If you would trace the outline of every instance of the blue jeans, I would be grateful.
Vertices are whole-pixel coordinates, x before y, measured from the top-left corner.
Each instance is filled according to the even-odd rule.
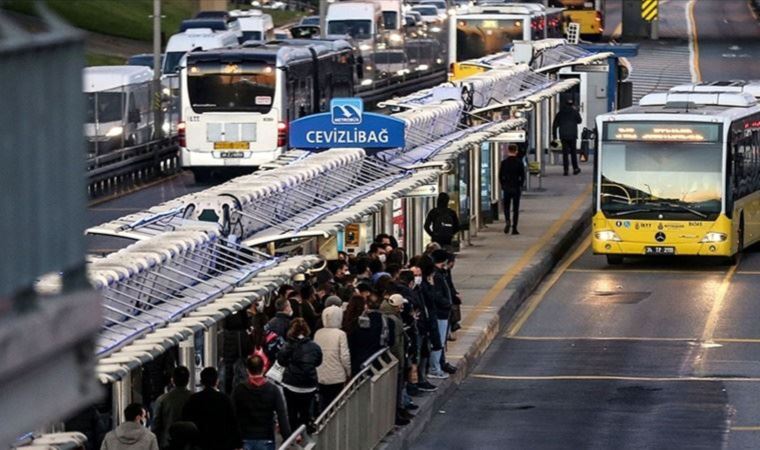
[[[272,440],[243,440],[243,450],[275,450],[275,442]]]
[[[430,373],[434,373],[439,374],[442,372],[441,363],[441,357],[444,351],[445,350],[439,350],[435,351],[432,351],[430,355],[430,359],[429,363],[430,367]],[[447,341],[447,336],[449,320],[444,320],[438,319],[437,322],[438,328],[438,332],[441,340],[442,346],[444,348]]]

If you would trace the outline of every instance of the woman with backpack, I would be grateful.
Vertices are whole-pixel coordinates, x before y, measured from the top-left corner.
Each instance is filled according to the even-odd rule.
[[[308,425],[312,418],[312,410],[318,387],[317,367],[322,364],[322,352],[319,346],[310,339],[311,330],[303,318],[296,318],[292,322],[287,333],[287,342],[279,352],[277,356],[277,361],[284,369],[282,381],[286,400],[289,418],[292,428],[296,429],[302,425]]]

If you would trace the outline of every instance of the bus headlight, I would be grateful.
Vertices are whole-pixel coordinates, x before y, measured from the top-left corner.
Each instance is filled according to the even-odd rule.
[[[123,127],[119,126],[115,126],[110,129],[106,134],[107,137],[115,137],[121,135],[123,132]]]
[[[611,230],[605,230],[603,231],[599,231],[594,234],[597,240],[603,241],[607,241],[620,242],[621,240],[619,236],[615,232]]]
[[[716,243],[723,242],[727,240],[727,236],[725,233],[715,232],[708,232],[700,242],[703,243]]]

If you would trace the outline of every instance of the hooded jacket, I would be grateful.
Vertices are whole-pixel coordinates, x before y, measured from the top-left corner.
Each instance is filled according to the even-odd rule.
[[[318,383],[326,385],[344,383],[351,374],[351,362],[347,336],[341,328],[343,317],[343,310],[337,306],[328,306],[322,313],[322,320],[324,327],[318,330],[314,337],[314,342],[322,349],[322,364],[317,367]]]
[[[282,349],[279,351],[277,359],[278,363],[285,368],[282,381],[283,385],[290,386],[297,388],[316,388],[318,384],[317,372],[316,368],[322,363],[322,352],[320,347],[307,337],[301,337],[294,339],[289,339]]]
[[[582,123],[582,119],[578,111],[570,105],[563,105],[555,116],[552,129],[555,136],[558,135],[560,140],[576,140],[578,135],[578,125]]]
[[[362,364],[370,357],[380,350],[386,347],[392,347],[394,343],[395,330],[393,328],[393,322],[386,317],[380,310],[369,310],[363,315],[357,318],[358,324],[354,331],[348,335],[348,341],[351,359],[352,374],[356,375],[361,369]]]
[[[156,437],[153,433],[146,428],[134,422],[130,421],[121,424],[114,430],[107,433],[101,445],[101,450],[158,450],[158,445]]]
[[[444,193],[440,193],[437,200],[437,206],[428,213],[424,225],[425,231],[431,236],[432,240],[443,245],[450,245],[452,238],[459,230],[459,220],[455,211],[449,208],[448,205],[450,199],[448,194]]]

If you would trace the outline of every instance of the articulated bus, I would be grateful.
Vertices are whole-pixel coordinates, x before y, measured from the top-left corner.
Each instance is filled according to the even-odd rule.
[[[182,113],[179,131],[181,166],[193,171],[197,179],[201,180],[208,177],[212,171],[243,167],[253,168],[276,159],[287,147],[287,132],[289,122],[303,116],[328,110],[331,97],[353,97],[356,66],[352,47],[344,40],[327,41],[311,40],[294,42],[276,42],[260,45],[188,53],[180,72]]]
[[[604,29],[604,16],[605,0],[550,0],[550,6],[565,8],[563,12],[564,31],[566,32],[566,26],[570,23],[578,23],[580,27],[580,34],[583,39],[598,41],[601,40]]]
[[[450,54],[456,56],[456,62],[452,63],[452,71],[462,72],[457,62],[470,60],[501,52],[510,47],[514,41],[530,41],[548,38],[563,38],[561,8],[547,8],[539,4],[497,4],[481,3],[456,13],[456,20],[450,20],[449,37]],[[471,73],[460,73],[461,78],[483,71],[471,66]]]
[[[647,95],[635,106],[597,117],[600,140],[600,149],[595,164],[594,210],[592,243],[594,253],[607,255],[608,264],[621,264],[625,256],[695,255],[724,257],[734,262],[736,254],[760,238],[760,108],[756,97],[760,97],[760,83],[730,82],[715,82],[704,84],[679,86],[668,92]]]

